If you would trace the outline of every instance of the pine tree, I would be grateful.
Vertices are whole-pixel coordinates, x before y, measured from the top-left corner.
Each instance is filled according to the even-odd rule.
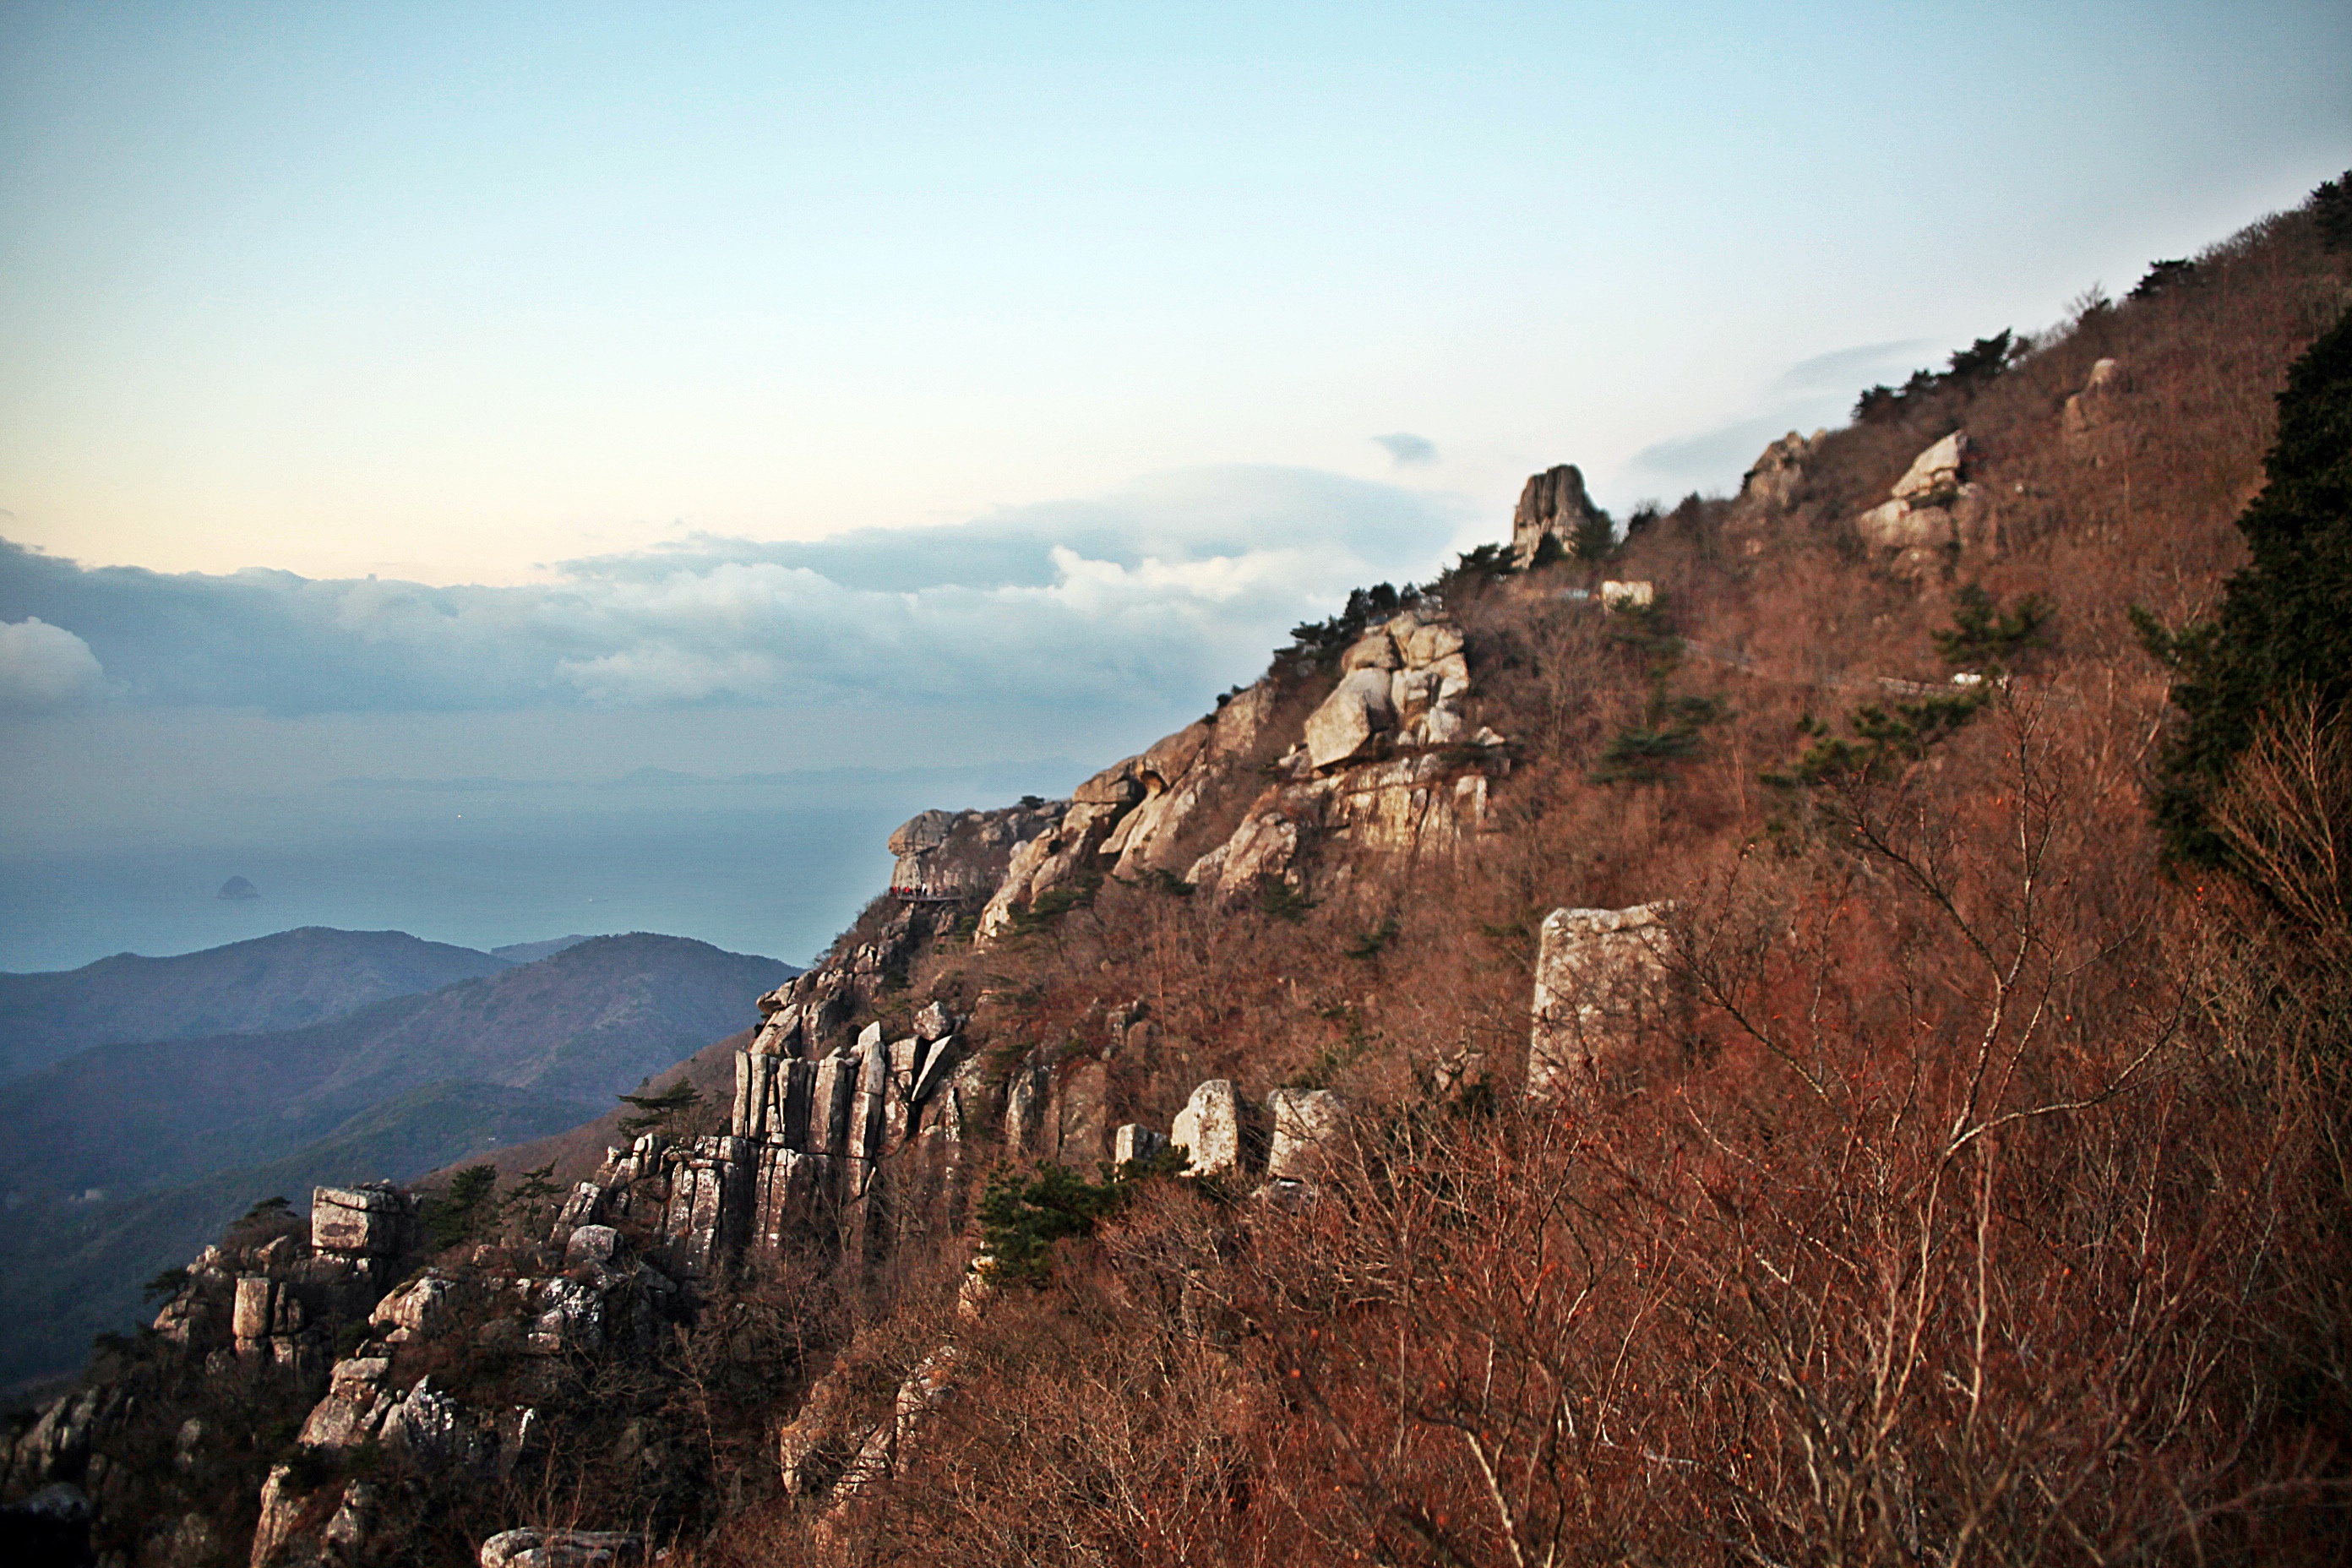
[[[2268,483],[2238,521],[2253,559],[2229,580],[2215,616],[2176,634],[2168,632],[2144,612],[2134,612],[2147,647],[2177,672],[2170,700],[2179,712],[2165,750],[2154,805],[2170,854],[2196,864],[2226,865],[2228,848],[2208,822],[2208,807],[2263,721],[2289,700],[2312,701],[2326,719],[2342,715],[2352,703],[2352,312],[2348,312],[2294,365],[2279,399],[2279,432],[2264,463]]]
[[[619,1095],[620,1101],[635,1109],[636,1114],[624,1117],[619,1123],[620,1131],[633,1138],[647,1131],[666,1134],[701,1102],[700,1092],[689,1079],[680,1079],[668,1089],[651,1095]]]

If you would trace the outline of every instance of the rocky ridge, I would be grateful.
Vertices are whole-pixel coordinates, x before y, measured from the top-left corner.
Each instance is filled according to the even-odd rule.
[[[818,1242],[874,1265],[917,1237],[951,1237],[965,1226],[974,1172],[1001,1157],[1087,1170],[1180,1156],[1183,1173],[1243,1185],[1265,1202],[1297,1202],[1348,1140],[1349,1107],[1328,1089],[1275,1089],[1255,1102],[1226,1078],[1201,1081],[1164,1129],[1130,1115],[1118,1068],[1151,1058],[1156,1028],[1140,1001],[1109,1011],[1098,1054],[1038,1047],[1006,1063],[971,1048],[972,1014],[934,995],[898,1036],[867,1016],[929,944],[1013,942],[1116,877],[1220,898],[1327,896],[1356,879],[1457,853],[1488,826],[1490,787],[1510,772],[1510,742],[1471,718],[1475,677],[1465,634],[1437,602],[1421,601],[1365,629],[1338,653],[1326,689],[1292,730],[1276,731],[1284,694],[1274,676],[1232,694],[1211,715],[1083,781],[1067,799],[916,816],[893,832],[890,895],[822,963],[758,998],[761,1025],[737,1062],[725,1130],[617,1145],[518,1249],[406,1270],[421,1245],[419,1199],[387,1186],[318,1189],[309,1219],[243,1251],[208,1250],[158,1312],[154,1331],[216,1376],[264,1374],[305,1395],[300,1451],[323,1458],[383,1451],[424,1475],[506,1479],[542,1454],[547,1420],[529,1397],[486,1404],[429,1371],[460,1341],[539,1367],[646,1361],[703,1291],[746,1262]],[[1543,925],[1527,1077],[1530,1093],[1562,1093],[1664,994],[1654,951],[1662,913],[1561,910]],[[947,1342],[909,1373],[879,1426],[821,1379],[777,1441],[785,1490],[845,1502],[900,1468],[924,1423],[955,1388],[955,1345]],[[270,1469],[257,1502],[252,1567],[362,1561],[384,1499],[365,1475],[315,1487],[289,1461]],[[109,1499],[91,1439],[125,1414],[89,1390],[53,1405],[10,1455],[11,1490],[68,1479]],[[481,1549],[483,1563],[624,1562],[646,1548],[641,1536],[530,1529],[499,1534]],[[1533,479],[1514,534],[1559,536],[1595,516],[1571,467]],[[1651,584],[1611,582],[1602,605],[1645,606]],[[1441,1083],[1466,1084],[1485,1068],[1474,1054],[1438,1066]],[[977,1258],[966,1310],[985,1310],[989,1264]],[[1901,497],[1931,505],[1947,492],[1907,479]],[[1221,809],[1234,825],[1202,846],[1200,833]]]

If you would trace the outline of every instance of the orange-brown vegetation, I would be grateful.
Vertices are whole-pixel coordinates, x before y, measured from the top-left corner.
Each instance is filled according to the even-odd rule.
[[[1751,554],[1720,537],[1723,503],[1691,500],[1631,537],[1604,573],[1658,584],[1662,620],[1612,616],[1561,593],[1603,574],[1580,563],[1442,584],[1478,674],[1478,718],[1517,743],[1489,831],[1457,856],[1326,882],[1318,902],[1218,908],[1204,894],[1114,883],[1013,944],[930,952],[909,982],[982,999],[975,1032],[1005,1060],[1041,1046],[1099,1054],[1108,1009],[1140,1001],[1157,1033],[1113,1061],[1117,1114],[1162,1126],[1200,1079],[1337,1086],[1358,1106],[1353,1143],[1310,1199],[1287,1202],[1154,1178],[1089,1238],[1063,1242],[1051,1284],[1005,1288],[978,1317],[950,1312],[950,1270],[844,1309],[898,1375],[944,1340],[958,1346],[954,1388],[887,1480],[845,1500],[776,1499],[744,1510],[698,1549],[699,1562],[1540,1563],[2334,1562],[2352,1515],[2352,1261],[2342,1072],[2352,762],[2339,727],[2284,711],[2217,816],[2304,900],[2288,908],[2162,866],[2145,797],[2168,689],[2125,613],[2137,604],[2174,625],[2206,609],[2242,552],[2231,522],[2256,489],[2286,366],[2352,300],[2306,211],[2258,224],[2145,300],[2088,306],[1994,380],[1926,391],[1823,442],[1790,510]],[[1626,1048],[1571,1102],[1528,1103],[1519,1092],[1535,927],[1548,909],[1672,900],[1679,1023]],[[1933,639],[1966,582],[2055,606],[2054,640],[1943,742],[1778,787],[1817,718],[1835,735],[1877,677],[1942,680]],[[1924,447],[1964,427],[2003,541],[1998,557],[1919,587],[1877,571],[1852,528]],[[1612,741],[1677,712],[1691,742],[1638,776],[1601,783]],[[2097,429],[2069,435],[2063,406],[2105,357],[2121,370]],[[1467,1050],[1486,1073],[1441,1091],[1430,1068]],[[1745,658],[1745,666],[1693,657],[1667,633]]]

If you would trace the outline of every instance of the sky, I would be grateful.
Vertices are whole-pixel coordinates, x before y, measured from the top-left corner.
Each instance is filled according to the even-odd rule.
[[[341,844],[399,826],[337,780],[493,778],[584,786],[651,766],[710,776],[996,765],[1081,774],[1193,716],[1355,584],[1428,577],[1455,551],[1500,536],[1528,473],[1575,461],[1606,506],[1726,489],[1781,431],[1840,422],[1856,393],[2001,328],[2036,329],[2094,282],[2119,294],[2157,258],[2192,254],[2352,163],[2352,11],[2337,4],[1466,5],[0,5],[0,857],[100,854]],[[103,910],[46,963],[106,941]]]

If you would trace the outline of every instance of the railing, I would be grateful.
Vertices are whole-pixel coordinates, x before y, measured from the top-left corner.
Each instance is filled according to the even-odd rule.
[[[962,901],[964,895],[950,892],[937,892],[919,887],[904,887],[893,886],[888,890],[888,896],[906,902],[921,903],[955,903]]]

